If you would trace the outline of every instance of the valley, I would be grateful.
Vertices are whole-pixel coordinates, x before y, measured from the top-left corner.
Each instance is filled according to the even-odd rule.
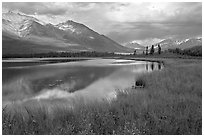
[[[196,2],[74,2],[2,2],[2,135],[9,135],[202,135],[202,2]]]

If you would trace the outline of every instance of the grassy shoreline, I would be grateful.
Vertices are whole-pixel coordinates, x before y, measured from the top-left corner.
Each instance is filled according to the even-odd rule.
[[[97,104],[84,106],[85,105],[79,105],[73,110],[58,109],[54,113],[54,117],[51,118],[47,113],[46,109],[40,109],[33,112],[30,108],[26,108],[28,119],[24,119],[21,114],[17,113],[11,119],[11,115],[4,109],[2,113],[2,133],[5,134],[122,134],[172,134],[202,134],[202,60],[198,59],[182,59],[148,58],[145,60],[157,60],[161,61],[165,64],[165,68],[161,71],[156,71],[152,73],[146,74],[139,78],[140,79],[145,82],[145,88],[139,89],[126,89],[127,93],[120,93],[117,100],[115,100],[110,103]],[[139,58],[131,58],[136,60]]]

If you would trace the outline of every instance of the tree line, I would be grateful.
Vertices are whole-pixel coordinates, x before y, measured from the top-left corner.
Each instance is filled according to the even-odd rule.
[[[165,50],[165,52],[175,53],[178,54],[182,55],[195,56],[202,56],[202,46],[194,46],[194,47],[186,49],[182,49],[184,50],[178,48]],[[156,53],[159,54],[161,54],[161,47],[158,43],[157,47],[158,45],[157,51],[155,51],[155,45],[153,45],[149,48],[148,46],[145,47],[145,51],[143,51],[143,54],[150,55],[152,55]],[[136,49],[134,52],[134,55],[136,55]]]
[[[196,46],[191,48],[185,49],[183,50],[178,48],[172,49],[168,49],[168,52],[174,53],[182,55],[197,56],[202,56],[202,46]]]
[[[149,51],[148,46],[145,47],[145,53],[143,50],[143,54],[149,55],[147,54],[153,55],[155,53],[155,49],[153,44],[150,49]],[[159,54],[161,54],[161,47],[158,43],[158,47],[157,52]],[[136,50],[134,50],[134,55],[136,55]]]
[[[122,53],[117,54],[113,52],[99,52],[93,51],[75,52],[56,52],[42,53],[24,54],[8,54],[2,55],[2,58],[38,58],[61,57],[112,57],[129,56],[134,56],[139,54],[136,54],[136,50],[133,51],[135,52],[128,54],[130,55],[123,55]],[[178,48],[174,49],[170,49],[166,51],[169,52],[180,54],[183,55],[198,56],[202,56],[202,48],[201,46],[197,46],[189,49],[182,50]],[[157,50],[155,50],[155,46],[153,45],[152,45],[149,50],[148,45],[143,52],[143,55],[152,55],[156,53],[157,54],[161,54],[161,47],[158,43],[157,47],[158,46]]]
[[[49,57],[47,58],[52,57],[104,57],[111,56],[115,56],[117,55],[113,53],[115,52],[98,52],[94,51],[90,52],[86,51],[88,52],[83,51],[85,52],[56,52],[40,53],[24,54],[6,54],[1,57],[6,58],[44,58]]]

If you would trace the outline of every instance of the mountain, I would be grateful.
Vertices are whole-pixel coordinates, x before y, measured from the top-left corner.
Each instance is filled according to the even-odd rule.
[[[156,49],[158,44],[159,45],[160,45],[162,50],[172,49],[176,48],[185,49],[190,48],[196,46],[201,46],[202,44],[202,38],[188,38],[190,39],[178,40],[170,39],[166,39],[156,44],[155,45]]]
[[[133,49],[145,49],[145,47],[141,45],[134,41],[127,43],[124,44],[124,48],[125,47]]]
[[[69,51],[73,52],[84,51],[89,51],[110,52],[128,52],[131,50],[124,47],[115,42],[107,37],[96,32],[84,25],[70,20],[56,25],[51,24],[47,24],[33,17],[16,13],[10,11],[7,13],[2,13],[2,46],[3,54],[24,53],[41,53],[53,51],[57,52],[60,51]]]
[[[186,49],[191,48],[197,46],[201,46],[202,44],[202,38],[190,38],[192,39],[188,39],[180,44],[178,47],[178,48],[182,49]]]
[[[3,32],[6,32],[11,34],[16,35],[20,37],[24,37],[25,36],[29,33],[29,29],[33,27],[31,26],[35,24],[35,23],[40,24],[38,23],[43,23],[44,25],[44,23],[35,18],[29,16],[23,15],[22,15],[19,13],[15,13],[11,11],[7,12],[9,13],[3,13],[2,16],[2,26],[3,24],[2,28]]]
[[[165,50],[175,48],[181,43],[182,43],[182,41],[170,39],[166,39],[162,41],[156,44],[155,44],[157,48],[157,45],[160,45],[162,50]]]

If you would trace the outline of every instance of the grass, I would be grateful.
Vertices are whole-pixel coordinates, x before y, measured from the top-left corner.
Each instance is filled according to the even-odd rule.
[[[26,116],[16,112],[13,116],[8,112],[6,108],[2,110],[2,128],[3,134],[72,134],[121,134],[119,135],[128,134],[160,134],[164,135],[172,134],[170,135],[181,134],[190,135],[202,134],[202,60],[190,59],[161,59],[165,64],[165,69],[146,74],[138,79],[144,83],[146,87],[137,89],[127,89],[125,93],[121,92],[118,96],[118,99],[110,103],[95,103],[91,105],[79,105],[74,109],[70,110],[64,109],[58,109],[53,112],[53,117],[49,116],[47,111],[44,107],[34,110],[31,108],[26,108]]]

